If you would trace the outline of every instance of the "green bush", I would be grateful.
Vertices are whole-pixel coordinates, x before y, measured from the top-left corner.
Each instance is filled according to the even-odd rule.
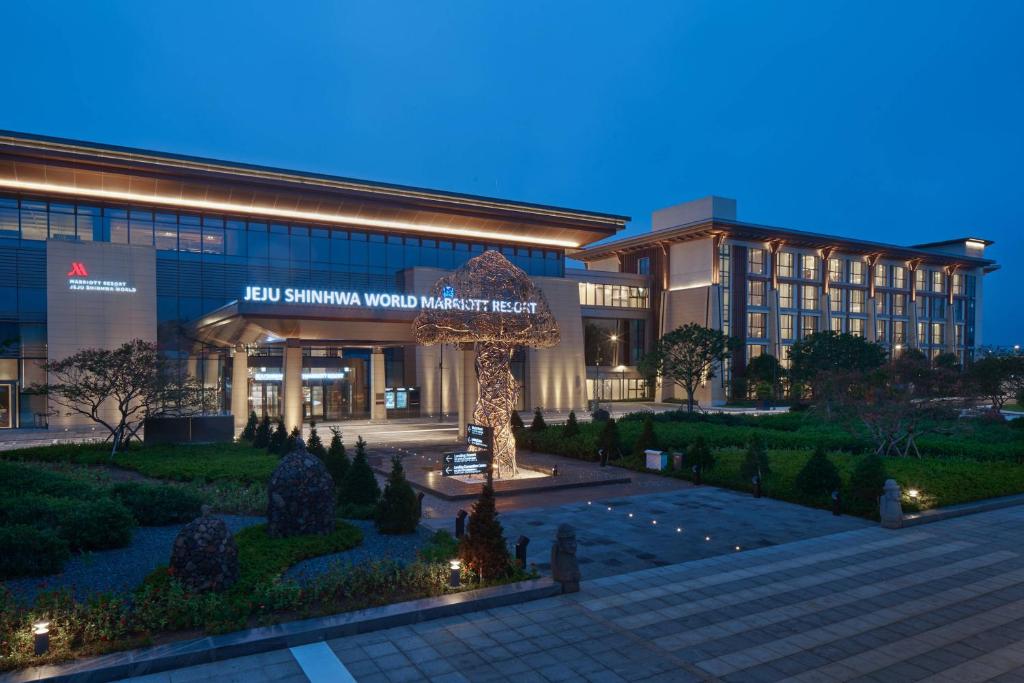
[[[422,561],[430,563],[446,563],[457,555],[459,543],[448,531],[440,530],[435,532],[425,544],[418,551],[419,557]]]
[[[373,472],[368,463],[366,452],[366,443],[360,435],[357,440],[355,457],[345,476],[341,489],[340,503],[361,506],[375,506],[380,497],[380,489]]]
[[[321,459],[322,461],[326,459],[327,454],[327,450],[324,446],[317,432],[315,423],[311,423],[310,435],[306,445],[307,451]]]
[[[255,411],[251,411],[246,424],[240,436],[240,439],[251,444],[255,440],[259,422],[258,421]]]
[[[257,428],[255,434],[252,444],[254,448],[265,449],[269,448],[271,436],[272,432],[268,416],[264,415]]]
[[[200,514],[203,499],[196,493],[176,486],[146,484],[131,482],[117,484],[110,489],[111,496],[129,509],[138,524],[144,526],[160,526],[191,521]]]
[[[533,420],[529,428],[531,432],[541,432],[545,430],[547,426],[540,408],[539,407],[535,409]]]
[[[688,468],[697,467],[702,475],[713,470],[716,464],[716,459],[714,454],[707,444],[703,437],[697,437],[690,448],[686,451],[685,461]]]
[[[461,540],[459,550],[460,556],[469,569],[485,580],[499,579],[507,575],[511,569],[509,555],[502,526],[498,518],[492,484],[484,483],[480,497],[474,504],[467,526],[466,533]]]
[[[510,421],[512,429],[520,429],[525,427],[521,417],[517,410],[513,410]]]
[[[886,471],[885,464],[879,455],[873,453],[859,458],[850,476],[845,498],[850,509],[871,516],[877,514],[878,508],[878,498],[882,495],[885,482],[889,477]]]
[[[289,433],[284,443],[283,451],[279,454],[283,456],[288,454],[295,450],[297,442],[301,437],[301,430],[296,426]]]
[[[610,417],[601,423],[601,431],[597,443],[597,448],[604,450],[608,458],[614,459],[620,457],[622,453],[621,442],[618,429],[618,425],[615,418]],[[598,457],[595,453],[592,457]]]
[[[332,428],[332,436],[328,450],[324,461],[327,469],[335,483],[339,498],[342,494],[342,489],[346,475],[351,464],[346,452],[343,442],[340,429]]]
[[[568,418],[563,430],[563,434],[566,438],[570,438],[576,436],[580,433],[579,425],[574,411],[570,411],[568,417]]]
[[[17,524],[6,526],[0,526],[0,581],[23,576],[44,576],[60,572],[69,556],[68,543],[50,531],[23,524]]]
[[[101,497],[93,500],[82,500],[31,494],[3,498],[0,502],[0,526],[25,524],[51,530],[65,540],[71,550],[92,550],[122,547],[130,542],[135,523],[134,518],[125,506],[108,498]]]
[[[420,520],[419,502],[413,489],[405,477],[400,456],[396,454],[392,459],[392,468],[380,500],[377,506],[375,518],[376,527],[382,534],[406,534],[415,532]]]
[[[795,480],[796,487],[799,492],[812,499],[818,499],[825,495],[829,495],[841,487],[841,477],[836,467],[828,458],[823,448],[819,446],[798,474]]]
[[[646,450],[653,449],[657,449],[657,442],[654,430],[652,415],[648,414],[644,417],[642,430],[640,436],[634,443],[633,454],[638,456],[643,455]]]
[[[268,452],[281,456],[286,455],[288,433],[285,427],[283,419],[279,418],[274,429],[270,435],[267,447]]]
[[[768,455],[763,440],[757,437],[752,437],[745,452],[745,457],[740,469],[740,475],[746,479],[752,481],[755,476],[760,478],[763,484],[766,477],[771,474],[771,470]]]
[[[13,496],[33,493],[62,498],[89,499],[96,497],[99,493],[94,486],[61,474],[37,467],[0,462],[0,496]]]

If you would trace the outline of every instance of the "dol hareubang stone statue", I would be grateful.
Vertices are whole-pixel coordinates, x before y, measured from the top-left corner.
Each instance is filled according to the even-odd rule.
[[[884,493],[879,499],[879,508],[881,527],[893,529],[902,528],[903,524],[903,514],[901,502],[901,491],[897,482],[892,479],[887,479],[883,488]]]
[[[169,565],[172,575],[182,583],[187,589],[200,592],[225,590],[235,584],[239,575],[238,549],[233,537],[223,520],[209,515],[208,510],[204,505],[203,515],[186,525],[175,539]]]
[[[267,532],[270,537],[283,537],[313,534],[327,535],[335,529],[335,483],[321,460],[306,450],[304,440],[297,438],[294,450],[284,457],[271,476],[268,488]]]
[[[556,533],[556,538],[551,551],[551,565],[552,577],[554,581],[561,583],[563,593],[578,592],[581,575],[576,555],[577,549],[576,533],[573,527],[567,524],[560,524]]]

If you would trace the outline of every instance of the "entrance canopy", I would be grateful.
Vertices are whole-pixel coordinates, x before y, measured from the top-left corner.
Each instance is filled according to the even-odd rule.
[[[293,305],[257,302],[235,301],[211,312],[194,321],[192,327],[196,339],[212,345],[225,347],[297,339],[308,341],[338,342],[351,346],[383,346],[415,343],[411,324],[417,312],[412,310],[389,310],[307,305],[297,307]]]

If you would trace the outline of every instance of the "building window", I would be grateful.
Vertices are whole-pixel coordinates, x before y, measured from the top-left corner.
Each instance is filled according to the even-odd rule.
[[[650,275],[650,257],[640,257],[637,261],[637,268],[636,273],[643,275]]]
[[[886,320],[876,320],[876,341],[883,344],[888,341],[886,335],[887,329]]]
[[[805,310],[817,310],[818,306],[818,288],[814,285],[803,285],[801,288],[801,308]]]
[[[838,333],[843,333],[843,319],[839,317],[831,317],[830,320],[830,327],[831,331]]]
[[[795,308],[794,299],[794,285],[787,283],[781,283],[779,286],[780,308]]]
[[[963,295],[964,291],[963,282],[963,278],[962,274],[955,273],[952,279],[953,293],[956,295]]]
[[[829,308],[831,312],[842,312],[844,309],[844,290],[840,289],[832,289],[829,294]]]
[[[780,335],[782,339],[791,340],[794,338],[794,316],[790,314],[780,315]]]
[[[751,248],[748,251],[748,272],[752,274],[758,274],[763,275],[765,271],[765,264],[764,260],[765,256],[765,252],[763,249]]]
[[[850,263],[850,282],[853,284],[858,284],[862,285],[866,283],[866,279],[865,262],[857,260],[852,260]]]
[[[876,294],[875,301],[875,311],[876,315],[883,315],[886,311],[887,295],[880,293]]]
[[[906,294],[892,294],[892,314],[900,316],[906,315]]]
[[[945,274],[941,271],[932,271],[932,292],[941,293],[945,291]]]
[[[958,347],[962,347],[964,344],[964,330],[963,325],[957,324],[954,329],[955,329],[955,345]]]
[[[818,274],[817,267],[817,257],[813,255],[808,255],[806,254],[801,256],[801,276],[805,279],[817,279]]]
[[[920,268],[914,271],[914,275],[915,289],[918,291],[926,291],[927,289],[926,271]]]
[[[893,321],[892,327],[893,333],[892,343],[896,344],[902,344],[906,343],[906,321]]]
[[[861,337],[865,337],[865,320],[858,318],[851,318],[848,322],[848,332],[852,335]]]
[[[916,300],[916,313],[918,318],[927,318],[929,308],[928,301],[928,297],[919,296]]]
[[[885,265],[880,264],[876,264],[874,268],[874,283],[876,288],[881,287],[887,287],[887,269]]]
[[[865,304],[866,292],[863,290],[853,289],[849,291],[849,313],[865,313]]]
[[[781,348],[781,357],[779,360],[780,366],[785,369],[790,369],[792,365],[792,360],[790,356],[790,352],[791,346],[787,345],[783,345]]]
[[[627,308],[649,308],[649,288],[623,285],[612,285],[596,283],[578,283],[581,306],[601,306]]]
[[[828,274],[830,282],[843,282],[843,260],[838,258],[830,258],[828,261]]]
[[[765,350],[765,346],[758,344],[749,344],[746,346],[747,354],[747,361],[760,356],[764,354]]]
[[[765,282],[758,280],[748,281],[748,298],[747,302],[749,306],[754,306],[763,307],[765,304]]]
[[[801,338],[805,338],[817,332],[817,316],[801,316],[800,327],[801,325]]]
[[[906,289],[907,284],[906,277],[906,269],[901,266],[892,266],[892,274],[893,280],[892,287],[898,289]]]
[[[932,344],[938,345],[943,343],[944,335],[944,325],[941,323],[932,323],[931,328],[931,334]]]
[[[765,327],[766,313],[752,313],[748,313],[748,338],[761,339],[765,338]]]
[[[776,257],[778,261],[778,276],[783,277],[793,277],[794,271],[794,254],[790,252],[779,251]]]
[[[923,346],[928,345],[928,324],[925,322],[917,322],[917,329],[918,343]]]

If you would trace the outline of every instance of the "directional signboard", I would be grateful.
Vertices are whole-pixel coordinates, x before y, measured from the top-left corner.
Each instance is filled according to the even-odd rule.
[[[475,424],[467,424],[467,429],[466,440],[467,444],[488,450],[492,448],[493,428]]]
[[[491,464],[491,451],[463,451],[461,452],[449,452],[444,454],[442,469],[442,476],[457,476],[479,474],[486,474]]]

